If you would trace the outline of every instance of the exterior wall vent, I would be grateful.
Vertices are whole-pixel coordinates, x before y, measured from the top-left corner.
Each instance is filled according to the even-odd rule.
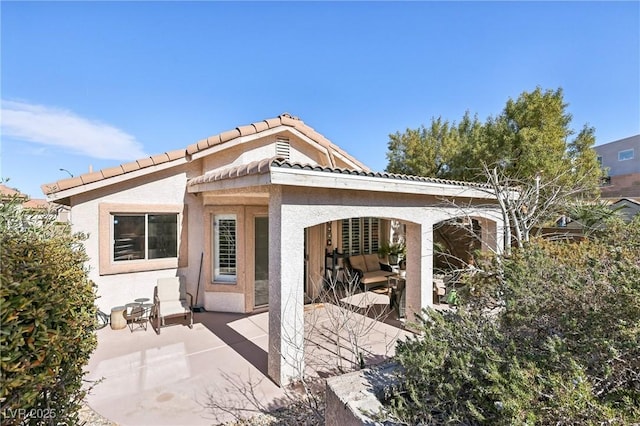
[[[290,160],[290,144],[288,139],[277,139],[276,142],[276,156],[281,157],[287,160]]]

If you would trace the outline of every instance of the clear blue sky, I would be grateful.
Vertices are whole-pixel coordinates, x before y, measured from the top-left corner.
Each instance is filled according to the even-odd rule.
[[[265,2],[1,2],[2,178],[10,178],[9,184],[38,199],[43,197],[39,186],[68,176],[63,167],[75,175],[125,162],[153,154],[181,148],[210,135],[289,111],[375,170],[385,169],[388,134],[426,124],[435,116],[458,121],[468,109],[482,120],[500,113],[508,98],[515,98],[525,90],[563,88],[575,131],[587,123],[595,127],[598,145],[640,133],[640,2]]]

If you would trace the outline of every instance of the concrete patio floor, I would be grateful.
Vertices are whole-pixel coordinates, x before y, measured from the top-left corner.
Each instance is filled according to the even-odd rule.
[[[97,331],[98,346],[90,360],[86,379],[92,381],[103,379],[91,390],[87,398],[89,406],[104,417],[121,425],[211,425],[233,420],[238,416],[248,418],[262,411],[268,411],[288,404],[287,391],[278,386],[267,377],[268,312],[250,315],[204,312],[194,314],[194,329],[187,328],[184,321],[163,328],[158,336],[153,328],[112,330],[108,327]],[[307,374],[324,377],[336,374],[339,366],[349,367],[356,358],[347,345],[338,350],[336,341],[345,342],[349,333],[363,333],[359,345],[367,366],[376,364],[393,355],[396,341],[410,334],[400,328],[352,312],[347,314],[352,324],[351,332],[348,328],[337,329],[335,317],[345,318],[343,310],[333,305],[307,305],[305,309],[305,361]]]

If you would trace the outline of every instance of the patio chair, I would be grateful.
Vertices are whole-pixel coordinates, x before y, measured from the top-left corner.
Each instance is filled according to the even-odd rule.
[[[189,328],[193,328],[193,313],[191,308],[193,303],[193,298],[191,294],[186,292],[182,277],[178,277],[158,278],[154,294],[155,315],[156,319],[157,333],[160,334],[160,328],[165,325],[165,319],[170,317],[183,316],[186,320],[189,315]],[[187,302],[187,296],[189,296],[189,302]]]

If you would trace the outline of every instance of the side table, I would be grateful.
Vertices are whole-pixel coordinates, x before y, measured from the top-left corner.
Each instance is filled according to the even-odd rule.
[[[125,328],[127,325],[127,321],[124,315],[126,310],[126,306],[118,306],[111,309],[110,322],[110,326],[112,330],[117,330]]]

